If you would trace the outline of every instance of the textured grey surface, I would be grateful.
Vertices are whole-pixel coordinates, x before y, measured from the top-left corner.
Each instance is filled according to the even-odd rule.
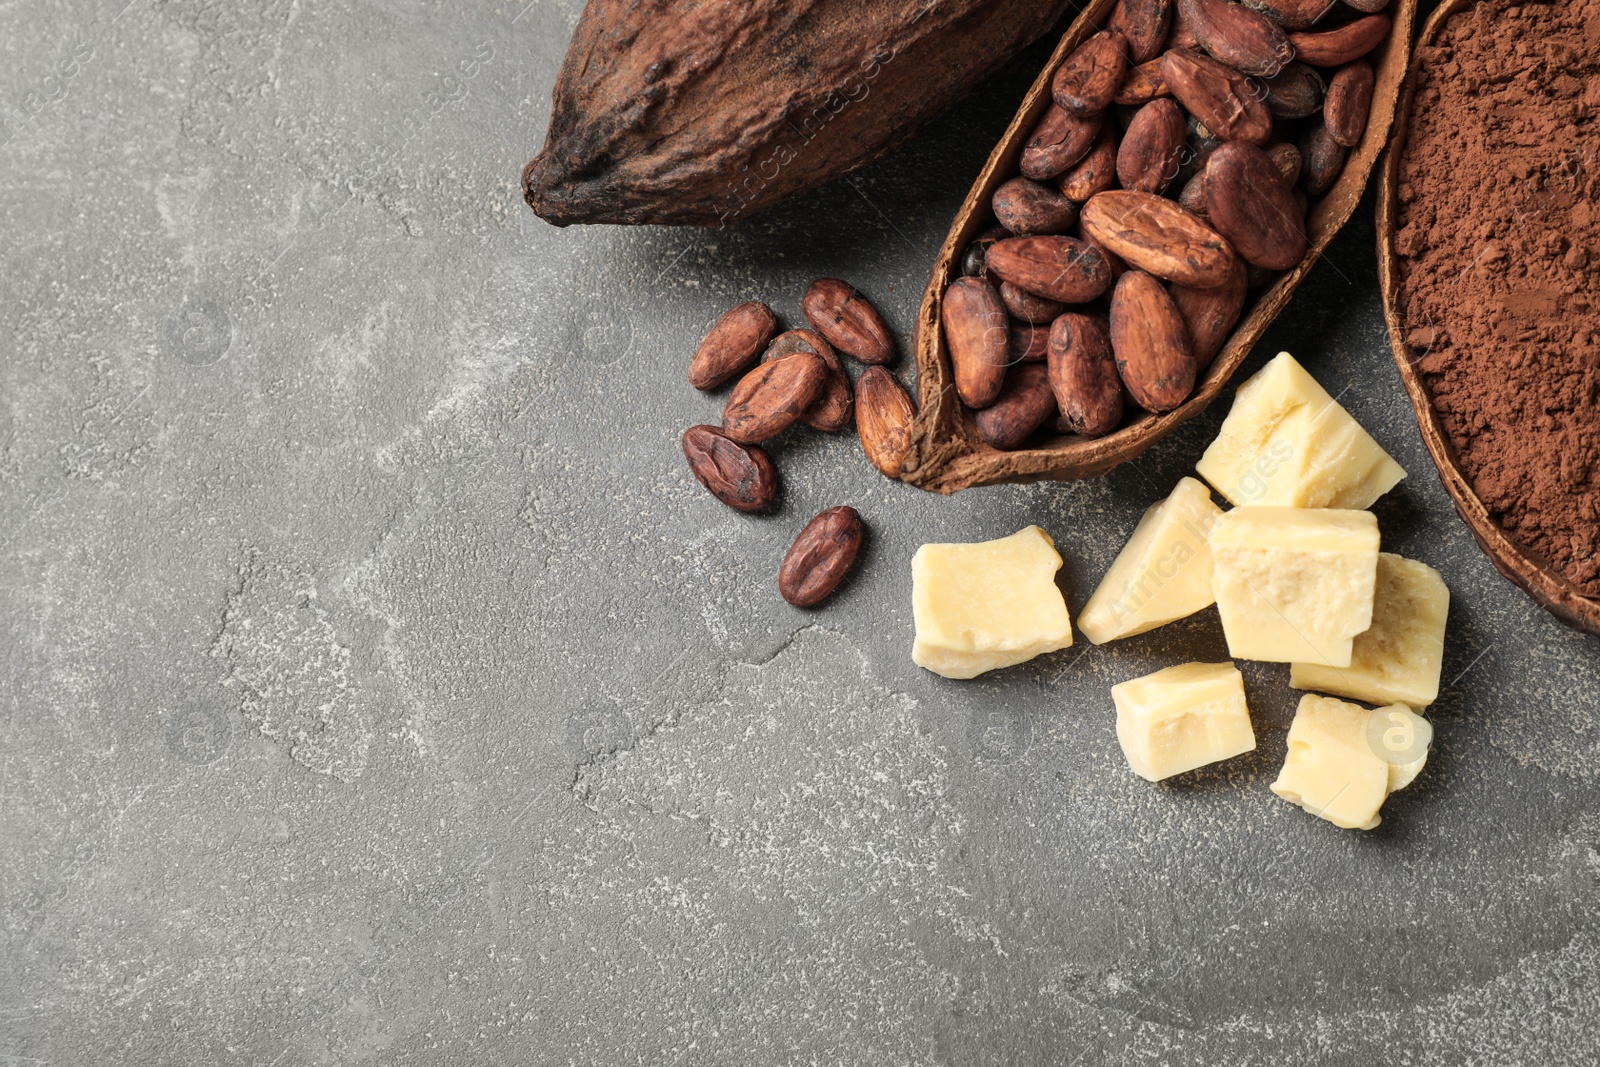
[[[1496,576],[1457,520],[1428,464],[1384,346],[1367,205],[1255,354],[1293,350],[1413,473],[1377,506],[1387,546],[1440,567],[1455,593],[1433,759],[1370,835],[1338,831],[1269,794],[1293,701],[1285,667],[1246,666],[1259,751],[1160,787],[1129,774],[1112,738],[1111,683],[1181,660],[1225,655],[1214,612],[1107,648],[1078,647],[972,683],[944,682],[910,664],[909,557],[921,541],[987,539],[1037,521],[1058,539],[1075,612],[1145,506],[1191,468],[1226,404],[1107,479],[933,496],[879,478],[849,439],[794,433],[774,449],[788,484],[781,514],[756,520],[726,511],[691,481],[677,434],[718,409],[682,381],[687,352],[720,309],[759,297],[796,322],[802,286],[819,273],[854,279],[904,336],[946,223],[1030,74],[1014,69],[885,163],[733,232],[554,230],[521,207],[516,173],[537,145],[576,0],[534,3],[32,2],[0,9],[4,359],[0,391],[0,1064],[388,1064],[1593,1063],[1600,1050],[1600,656]],[[835,502],[859,507],[873,531],[859,576],[823,611],[799,613],[775,595],[775,566],[804,518]]]

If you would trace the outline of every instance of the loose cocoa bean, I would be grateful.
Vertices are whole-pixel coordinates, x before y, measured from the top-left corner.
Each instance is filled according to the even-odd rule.
[[[1123,409],[1123,387],[1114,361],[1108,326],[1099,318],[1077,313],[1066,313],[1051,326],[1047,361],[1050,385],[1060,413],[1057,430],[1088,436],[1098,436],[1111,432],[1121,423]]]
[[[1343,0],[1347,6],[1357,11],[1367,14],[1375,13],[1383,10],[1388,6],[1389,0]]]
[[[993,447],[1004,450],[1014,449],[1026,441],[1056,413],[1056,402],[1052,392],[1047,368],[1042,363],[1031,362],[1017,364],[1008,374],[1006,383],[995,403],[975,415],[975,426],[980,437]]]
[[[689,364],[688,379],[691,385],[702,390],[714,389],[737,375],[753,363],[777,331],[778,321],[772,310],[760,302],[746,302],[735,306],[720,317],[699,345]]]
[[[1130,265],[1166,279],[1190,286],[1209,287],[1225,283],[1231,270],[1235,252],[1219,233],[1172,201],[1151,194],[1125,190],[1111,190],[1098,195],[1084,206],[1080,221],[1085,231]]]
[[[1379,13],[1360,18],[1332,30],[1290,33],[1289,40],[1300,60],[1321,67],[1336,67],[1349,63],[1373,50],[1390,32],[1392,21],[1389,15]]]
[[[729,437],[742,444],[755,444],[772,438],[792,424],[820,397],[829,377],[828,365],[818,353],[802,350],[759,365],[744,376],[729,395],[723,411],[723,430]]]
[[[1008,320],[1000,298],[993,287],[980,279],[962,278],[952,282],[945,292],[941,309],[941,319],[958,396],[969,408],[980,409],[994,402],[1002,386],[1009,359],[1009,337]]]
[[[1118,151],[1116,167],[1118,180],[1124,188],[1155,194],[1164,193],[1177,173],[1185,146],[1185,117],[1177,104],[1169,98],[1161,98],[1144,105],[1129,126]]]
[[[1279,143],[1271,146],[1265,151],[1279,171],[1284,184],[1289,187],[1294,187],[1301,173],[1303,162],[1299,149],[1289,143]]]
[[[1197,370],[1186,325],[1174,301],[1156,278],[1140,270],[1129,270],[1118,282],[1111,299],[1110,336],[1117,369],[1133,400],[1148,411],[1162,413],[1178,407],[1192,392]]]
[[[909,445],[912,425],[916,416],[916,409],[909,395],[888,370],[880,366],[870,366],[857,380],[857,428],[863,450],[870,462],[887,477],[898,479],[905,453]]]
[[[1065,304],[1025,291],[1008,282],[1002,282],[998,289],[1001,300],[1008,312],[1015,318],[1031,323],[1049,323],[1064,310]]]
[[[980,233],[968,246],[962,258],[962,275],[983,278],[988,278],[986,255],[989,246],[999,240],[1013,235],[1002,226],[996,225]]]
[[[1197,374],[1209,366],[1231,333],[1241,314],[1248,292],[1248,270],[1244,261],[1239,259],[1227,283],[1216,287],[1203,289],[1169,284],[1168,291],[1183,318],[1189,333]]]
[[[1337,70],[1330,81],[1324,109],[1324,121],[1333,140],[1345,147],[1354,147],[1359,144],[1367,125],[1375,84],[1375,71],[1365,60],[1358,60]]]
[[[1019,167],[1024,176],[1042,181],[1057,177],[1084,157],[1093,145],[1101,127],[1103,116],[1080,118],[1053,104],[1047,111],[1024,147]]]
[[[1263,145],[1271,138],[1272,118],[1260,91],[1243,74],[1189,49],[1173,48],[1163,56],[1163,72],[1173,96],[1205,127],[1223,140],[1241,140]]]
[[[1066,57],[1052,79],[1052,96],[1056,105],[1081,119],[1098,115],[1108,107],[1125,74],[1129,47],[1125,39],[1116,31],[1104,30],[1083,41]]]
[[[1137,66],[1129,71],[1113,99],[1113,103],[1120,105],[1141,105],[1159,97],[1167,96],[1169,91],[1161,71],[1160,59],[1156,58]]]
[[[1096,193],[1113,186],[1115,179],[1115,162],[1118,151],[1118,138],[1115,129],[1109,124],[1105,124],[1090,151],[1076,164],[1059,178],[1059,189],[1063,195],[1081,204]]]
[[[1316,24],[1334,4],[1335,0],[1243,0],[1246,5],[1262,12],[1288,30],[1303,30]]]
[[[1013,233],[1020,235],[1061,234],[1069,230],[1076,221],[1079,205],[1053,187],[1025,177],[1017,177],[1004,182],[993,194],[991,207],[999,223]]]
[[[802,298],[802,309],[808,321],[832,346],[864,363],[882,364],[891,360],[894,350],[892,337],[882,317],[866,298],[847,282],[832,278],[823,278],[812,283]]]
[[[1107,28],[1121,33],[1127,42],[1131,62],[1138,64],[1149,62],[1161,52],[1168,36],[1171,18],[1171,0],[1119,0],[1108,21]]]
[[[700,425],[689,428],[682,436],[682,447],[691,471],[700,483],[722,502],[740,511],[754,513],[770,510],[776,498],[778,483],[777,472],[768,454],[757,446],[738,443],[714,426]]]
[[[858,511],[846,505],[826,509],[813,518],[801,531],[785,555],[778,576],[779,591],[785,600],[796,607],[809,608],[823,601],[837,589],[854,565],[863,539],[863,524]]]
[[[1305,192],[1313,196],[1320,196],[1332,187],[1343,170],[1349,150],[1336,141],[1324,122],[1319,120],[1307,129],[1299,145],[1303,160],[1301,184]]]
[[[1276,118],[1291,120],[1303,118],[1315,114],[1322,107],[1326,89],[1322,75],[1314,68],[1304,63],[1292,62],[1274,77],[1264,80],[1265,101],[1269,111]]]
[[[1243,73],[1263,77],[1275,76],[1293,57],[1294,53],[1283,30],[1274,22],[1258,12],[1229,0],[1178,0],[1179,9],[1201,45],[1211,56]]]
[[[773,340],[762,357],[763,362],[781,358],[796,351],[811,351],[822,357],[828,368],[829,376],[820,396],[802,415],[802,421],[821,432],[839,432],[852,424],[854,412],[853,387],[841,360],[826,340],[812,330],[798,329],[781,334]]]
[[[1111,277],[1109,265],[1096,249],[1070,237],[1057,236],[1014,237],[994,244],[988,255],[989,268],[997,276],[1029,292],[1064,303],[1081,303],[1102,295],[1110,287]]]
[[[1225,237],[1239,255],[1252,264],[1275,270],[1286,270],[1298,264],[1306,252],[1307,242],[1304,220],[1276,164],[1262,149],[1238,141],[1219,147],[1207,167],[1208,216],[1214,228]]]
[[[1041,361],[1046,358],[1050,328],[1049,324],[1036,324],[1024,322],[1012,322],[1009,328],[1009,338],[1008,355],[1012,363]]]

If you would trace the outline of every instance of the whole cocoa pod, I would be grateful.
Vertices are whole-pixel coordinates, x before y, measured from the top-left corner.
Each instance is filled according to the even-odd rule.
[[[769,510],[776,499],[778,480],[776,469],[767,453],[758,446],[737,443],[716,427],[701,424],[684,431],[682,447],[692,473],[718,499],[737,510],[754,513]]]
[[[880,366],[871,366],[857,380],[857,427],[863,450],[871,463],[887,477],[898,479],[906,451],[909,446],[911,429],[916,416],[916,409],[909,395],[888,370]]]
[[[777,331],[777,318],[767,305],[757,302],[748,302],[737,305],[722,315],[704,338],[691,359],[688,371],[690,385],[702,390],[714,389],[743,371],[753,363]]]
[[[992,196],[991,206],[999,223],[1013,233],[1019,235],[1060,234],[1069,230],[1076,221],[1079,204],[1052,187],[1025,177],[1016,177],[1002,184]]]
[[[1197,370],[1184,320],[1165,288],[1151,274],[1131,269],[1119,279],[1111,299],[1110,336],[1117,369],[1133,400],[1148,411],[1162,413],[1178,407],[1193,391]]]
[[[1259,13],[1229,0],[1177,0],[1180,11],[1203,48],[1216,59],[1246,74],[1264,77],[1275,75],[1295,56],[1287,37],[1278,25]]]
[[[1361,57],[1374,49],[1389,33],[1393,20],[1386,14],[1373,14],[1353,21],[1335,29],[1317,32],[1301,32],[1289,34],[1289,40],[1301,61],[1322,67],[1341,66]]]
[[[1023,148],[1019,169],[1024,176],[1040,181],[1057,177],[1083,158],[1094,144],[1101,128],[1103,116],[1080,118],[1058,106],[1052,104]]]
[[[975,414],[975,425],[979,436],[994,448],[1005,450],[1013,449],[1024,443],[1055,413],[1056,405],[1046,366],[1036,362],[1017,364],[1009,373],[1004,387],[995,403]]]
[[[1113,124],[1105,124],[1090,151],[1060,177],[1058,186],[1063,195],[1081,204],[1089,199],[1096,193],[1112,187],[1115,181],[1115,163],[1118,152],[1118,139]]]
[[[1130,60],[1136,64],[1146,63],[1158,56],[1166,43],[1171,23],[1171,0],[1119,0],[1108,21],[1107,28],[1120,33],[1127,42]]]
[[[893,341],[887,326],[875,308],[849,283],[833,278],[822,278],[812,283],[802,298],[802,310],[809,322],[833,347],[867,364],[880,364],[888,362],[894,353]]]
[[[792,424],[820,397],[829,377],[828,367],[821,356],[812,351],[797,351],[786,356],[760,364],[742,378],[729,395],[723,411],[723,430],[732,439],[743,444],[755,444],[772,438]]]
[[[1227,241],[1210,227],[1172,201],[1151,194],[1127,190],[1111,190],[1098,195],[1084,206],[1080,221],[1085,231],[1130,265],[1179,284],[1207,287],[1223,284],[1228,279],[1235,253]]]
[[[1011,316],[1028,323],[1049,323],[1064,310],[1065,304],[1023,290],[1009,282],[1003,282],[997,287],[1002,303]]]
[[[961,278],[951,283],[945,292],[941,309],[941,319],[957,392],[963,403],[974,409],[986,407],[998,396],[1009,360],[1009,341],[1008,320],[1000,298],[991,285],[979,279]]]
[[[1243,74],[1196,52],[1175,47],[1164,54],[1162,70],[1172,95],[1207,129],[1224,140],[1243,140],[1263,145],[1270,139],[1272,131],[1271,115],[1260,93]]]
[[[819,604],[836,590],[854,565],[863,539],[863,524],[858,512],[849,506],[836,506],[823,510],[803,528],[787,552],[780,568],[778,579],[780,593],[786,601],[797,607],[806,608]]]
[[[1118,179],[1124,188],[1156,194],[1164,193],[1177,173],[1185,146],[1185,118],[1177,104],[1169,98],[1159,98],[1141,107],[1128,127],[1118,151],[1116,167]]]
[[[1375,83],[1375,74],[1371,65],[1364,60],[1358,60],[1338,70],[1330,81],[1324,109],[1324,119],[1330,136],[1341,146],[1352,148],[1358,145],[1365,131],[1370,112]]]
[[[1207,368],[1221,349],[1238,321],[1248,294],[1248,269],[1243,259],[1238,259],[1228,281],[1220,286],[1209,288],[1196,288],[1172,284],[1167,289],[1188,328],[1197,374]]]
[[[1081,119],[1098,115],[1108,107],[1123,79],[1128,57],[1127,41],[1118,32],[1106,30],[1093,35],[1076,47],[1063,61],[1052,79],[1052,96],[1056,105]]]
[[[1108,328],[1100,319],[1077,313],[1066,313],[1051,326],[1047,359],[1049,380],[1060,414],[1057,429],[1086,436],[1098,436],[1111,432],[1120,424],[1123,412],[1123,389],[1113,356]]]
[[[1308,245],[1303,217],[1275,162],[1260,148],[1239,141],[1220,146],[1207,167],[1208,220],[1246,262],[1272,270],[1286,270],[1301,262]]]
[[[1106,291],[1111,281],[1109,265],[1097,249],[1073,238],[1058,236],[1016,237],[998,242],[991,248],[988,257],[989,267],[995,275],[1027,291],[1064,303],[1078,303],[1094,299]],[[1103,192],[1096,200],[1112,194]]]
[[[947,0],[934,12],[895,0],[817,0],[800,14],[774,0],[729,5],[638,3],[634,0],[590,0],[579,19],[555,88],[545,146],[523,173],[524,198],[536,213],[554,223],[658,223],[726,226],[801,192],[817,188],[906,142],[923,123],[956,101],[1056,24],[1068,6],[1064,0]]]
[[[1276,118],[1292,120],[1307,117],[1316,113],[1321,109],[1326,88],[1323,78],[1312,66],[1298,62],[1290,62],[1274,77],[1264,80],[1265,101],[1269,111]]]

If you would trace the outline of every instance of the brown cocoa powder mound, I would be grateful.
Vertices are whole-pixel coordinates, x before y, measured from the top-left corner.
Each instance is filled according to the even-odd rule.
[[[1469,483],[1507,534],[1564,572],[1585,595],[1600,593],[1600,282],[1600,0],[1509,3],[1484,0],[1452,16],[1435,44],[1419,51],[1420,79],[1399,175],[1397,251],[1401,322],[1436,409]]]

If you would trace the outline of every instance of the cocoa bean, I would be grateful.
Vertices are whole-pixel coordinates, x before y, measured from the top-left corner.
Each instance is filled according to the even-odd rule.
[[[725,504],[743,512],[762,512],[771,508],[776,498],[778,483],[777,472],[768,454],[757,446],[738,443],[714,426],[700,425],[689,428],[682,436],[682,447],[691,471],[700,483]]]
[[[1275,76],[1293,57],[1294,53],[1283,30],[1274,22],[1258,12],[1229,0],[1178,0],[1179,9],[1205,51],[1218,60],[1246,74],[1262,77]]]
[[[1055,104],[1078,118],[1088,118],[1102,113],[1109,105],[1123,79],[1128,57],[1128,44],[1117,31],[1106,30],[1095,34],[1080,44],[1066,57],[1052,79],[1052,96]]]
[[[735,306],[720,317],[699,345],[689,364],[688,379],[691,385],[702,390],[714,389],[739,374],[753,363],[777,331],[778,321],[772,310],[760,302],[746,302]]]
[[[1137,64],[1147,63],[1158,55],[1166,44],[1171,20],[1171,0],[1119,0],[1108,21],[1107,28],[1121,33],[1127,43],[1130,61]]]
[[[1104,245],[1089,234],[1084,228],[1080,213],[1080,218],[1076,234],[1079,240],[1096,249],[1105,259],[1110,267],[1113,284],[1118,277],[1127,269],[1127,264],[1118,256],[1113,253]]]
[[[882,317],[866,298],[847,282],[832,278],[822,278],[812,283],[802,298],[802,309],[808,321],[833,347],[867,364],[884,364],[892,358],[894,350],[892,337]]]
[[[1006,383],[995,403],[975,415],[975,426],[980,437],[994,448],[1010,451],[1022,444],[1055,414],[1056,406],[1046,367],[1038,362],[1016,364],[1008,374]]]
[[[1183,318],[1189,333],[1197,374],[1208,367],[1222,347],[1239,319],[1248,293],[1248,271],[1244,259],[1237,262],[1228,282],[1216,287],[1203,289],[1169,284],[1168,291]]]
[[[1043,117],[1024,147],[1019,167],[1024,176],[1042,181],[1057,177],[1084,157],[1093,145],[1101,127],[1103,116],[1080,118],[1053,104]]]
[[[1252,85],[1246,76],[1214,60],[1187,49],[1176,48],[1168,51],[1163,58],[1163,72],[1173,96],[1208,130],[1224,140],[1241,140],[1264,145],[1271,137],[1272,119],[1259,89]]]
[[[1013,233],[1019,235],[1064,234],[1076,221],[1079,204],[1052,187],[1025,177],[1017,177],[1004,182],[993,194],[991,207],[999,223]]]
[[[941,310],[941,319],[957,392],[963,403],[974,409],[986,407],[998,396],[1009,360],[1009,337],[1008,320],[999,296],[990,284],[979,279],[961,278],[951,283],[944,293]]]
[[[988,278],[986,259],[987,249],[998,240],[1011,236],[1011,232],[1000,226],[996,225],[982,232],[968,245],[962,260],[962,275],[983,278]]]
[[[903,459],[910,442],[910,433],[916,414],[916,409],[908,393],[885,367],[871,366],[864,371],[857,382],[857,428],[863,450],[870,462],[887,477],[899,479]]]
[[[1349,150],[1336,141],[1324,122],[1319,120],[1307,129],[1299,145],[1303,161],[1301,184],[1305,191],[1312,196],[1320,196],[1333,186],[1343,170]]]
[[[1206,162],[1214,149],[1224,142],[1213,137],[1201,135],[1197,132],[1191,131],[1174,184],[1182,185],[1203,171]]]
[[[1159,97],[1167,96],[1169,91],[1161,71],[1160,59],[1156,58],[1132,68],[1128,73],[1113,99],[1113,103],[1120,105],[1141,105]]]
[[[1011,363],[1042,361],[1046,358],[1050,328],[1049,324],[1036,324],[1024,322],[1012,322],[1009,328],[1009,340],[1008,353]]]
[[[1049,323],[1064,310],[1065,304],[1025,291],[1008,282],[1002,282],[998,290],[1002,302],[1008,312],[1014,317],[1029,323]]]
[[[792,424],[820,397],[829,377],[828,366],[818,353],[802,350],[759,365],[744,376],[731,392],[723,409],[723,430],[732,439],[743,444],[755,444],[772,438]]]
[[[1164,193],[1177,173],[1185,146],[1185,118],[1177,104],[1169,98],[1161,98],[1144,105],[1129,126],[1118,151],[1116,166],[1118,180],[1124,188],[1156,194]]]
[[[1118,139],[1115,129],[1109,124],[1105,124],[1090,151],[1059,178],[1059,189],[1063,195],[1081,204],[1096,193],[1113,186],[1115,179],[1115,162],[1118,150]]]
[[[1330,81],[1324,109],[1324,121],[1333,140],[1345,147],[1355,147],[1360,141],[1365,131],[1370,112],[1375,83],[1375,74],[1371,65],[1364,60],[1358,60],[1337,70]]]
[[[1180,10],[1174,5],[1171,30],[1167,43],[1167,49],[1182,48],[1193,50],[1199,50],[1201,45],[1193,30],[1192,26],[1185,18]]]
[[[1188,181],[1180,191],[1177,201],[1179,205],[1203,220],[1208,219],[1208,209],[1206,199],[1206,175],[1204,169]]]
[[[1306,253],[1307,241],[1303,217],[1277,166],[1263,150],[1240,141],[1220,146],[1207,167],[1207,196],[1209,221],[1247,262],[1273,270],[1286,270],[1298,264]]]
[[[849,506],[836,506],[823,510],[803,528],[785,555],[778,576],[778,587],[783,598],[792,605],[803,608],[815,606],[831,595],[843,581],[855,563],[863,538],[863,523],[858,512]]]
[[[997,276],[1029,292],[1064,303],[1081,303],[1102,295],[1110,287],[1111,277],[1109,265],[1096,249],[1070,237],[1057,236],[1014,237],[994,244],[988,255],[989,268]]]
[[[1266,151],[1269,157],[1278,169],[1284,184],[1289,187],[1294,187],[1301,173],[1303,162],[1299,149],[1289,143],[1279,143],[1269,147]]]
[[[1172,298],[1154,276],[1139,270],[1130,270],[1119,279],[1111,300],[1110,337],[1117,370],[1134,401],[1150,412],[1161,413],[1177,408],[1193,390],[1197,369],[1186,325]]]
[[[1300,61],[1322,67],[1335,67],[1344,65],[1367,54],[1389,35],[1392,23],[1390,16],[1381,13],[1365,16],[1332,30],[1290,33],[1289,40]]]
[[[1131,266],[1181,284],[1204,288],[1226,283],[1235,254],[1228,242],[1216,231],[1172,201],[1151,194],[1125,190],[1111,190],[1098,195],[1084,206],[1080,221],[1085,231]]]
[[[1279,272],[1271,271],[1251,264],[1247,271],[1247,283],[1250,291],[1256,291],[1269,285],[1279,276]]]
[[[1383,10],[1388,6],[1389,0],[1343,0],[1347,7],[1366,14],[1372,14]]]
[[[1315,25],[1333,5],[1336,0],[1242,0],[1246,5],[1262,12],[1287,30],[1303,30]]]
[[[1326,86],[1321,74],[1309,65],[1293,61],[1274,77],[1264,80],[1265,101],[1269,111],[1276,118],[1291,120],[1307,117],[1322,109]]]
[[[1077,313],[1066,313],[1051,326],[1047,362],[1050,384],[1060,415],[1057,421],[1057,430],[1088,436],[1098,436],[1111,432],[1121,423],[1123,409],[1123,389],[1114,359],[1107,325],[1099,318]]]
[[[798,329],[781,334],[773,340],[762,357],[763,362],[781,358],[796,351],[811,351],[822,357],[828,368],[829,376],[820,396],[802,415],[802,421],[821,432],[838,432],[853,424],[854,406],[853,389],[849,376],[835,351],[821,336],[812,330]]]

